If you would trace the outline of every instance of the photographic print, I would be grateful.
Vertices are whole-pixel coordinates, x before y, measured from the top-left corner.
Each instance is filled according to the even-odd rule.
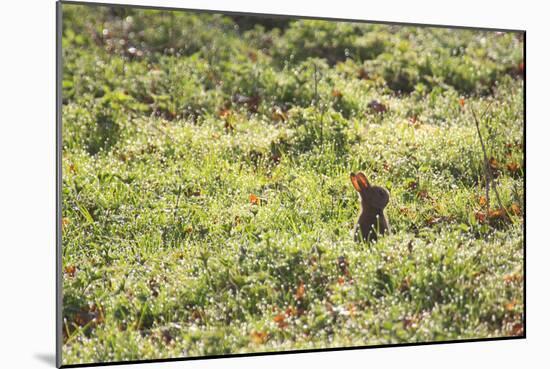
[[[525,337],[524,271],[525,213],[525,32],[513,31],[171,9],[62,2],[58,4],[59,122],[58,366],[194,358]]]

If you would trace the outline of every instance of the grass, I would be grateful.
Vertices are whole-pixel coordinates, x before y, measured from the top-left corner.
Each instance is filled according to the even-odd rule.
[[[522,38],[519,34],[315,21],[262,21],[254,18],[63,4],[63,184],[63,364],[164,358],[523,335],[523,214],[524,184]],[[387,213],[393,233],[372,244],[354,243],[351,233],[360,207],[348,173],[360,170],[391,193]],[[470,108],[485,114],[481,124],[504,209],[499,209],[492,194],[490,213],[485,208],[485,177],[483,156]]]

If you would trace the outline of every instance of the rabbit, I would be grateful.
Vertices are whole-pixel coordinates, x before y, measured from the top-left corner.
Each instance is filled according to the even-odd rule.
[[[364,173],[360,172],[356,174],[351,172],[350,177],[353,186],[360,196],[361,210],[360,214],[354,229],[354,239],[357,243],[362,240],[367,242],[377,240],[378,235],[383,235],[390,232],[389,225],[384,213],[384,209],[387,205],[389,201],[389,195],[388,191],[381,187],[377,186],[371,186],[368,181]]]

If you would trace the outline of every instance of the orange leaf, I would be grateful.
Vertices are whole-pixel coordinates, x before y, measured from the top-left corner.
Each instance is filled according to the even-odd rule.
[[[484,196],[480,196],[479,201],[479,205],[484,206],[487,204],[487,198]]]
[[[342,276],[338,277],[338,281],[337,281],[339,285],[343,285],[345,282],[345,281],[344,277],[340,277]]]
[[[516,215],[520,215],[521,214],[521,210],[520,206],[516,203],[515,203],[510,206],[510,212]]]
[[[285,314],[280,313],[274,317],[274,322],[277,323],[278,327],[282,329],[288,326],[288,323],[286,322],[286,318]]]
[[[475,217],[478,222],[480,223],[484,223],[486,219],[486,217],[485,213],[479,211],[475,213]]]
[[[295,295],[295,299],[297,300],[302,300],[305,294],[305,286],[303,282],[300,282],[300,283],[297,289]]]
[[[249,200],[251,204],[255,205],[259,205],[260,203],[260,199],[255,195],[254,194],[250,194],[249,196]]]
[[[493,157],[492,156],[489,160],[489,166],[493,169],[497,169],[501,166],[500,165],[497,160]]]
[[[507,168],[509,171],[514,173],[518,171],[520,167],[518,163],[514,162],[512,162],[507,164]]]
[[[256,344],[262,344],[266,342],[268,338],[268,334],[265,332],[261,332],[253,330],[250,335],[251,337],[252,342],[253,342]]]
[[[505,310],[509,311],[513,311],[515,307],[516,303],[516,301],[514,300],[511,301],[505,304]]]
[[[459,101],[460,106],[463,107],[465,106],[465,100],[464,98],[460,98]]]
[[[70,222],[70,221],[68,217],[63,217],[62,220],[62,230],[63,230],[67,227]]]
[[[504,209],[501,208],[499,209],[489,211],[489,218],[494,219],[500,218],[504,218],[506,215],[506,213]]]
[[[342,98],[343,96],[342,92],[340,90],[334,89],[333,88],[331,95],[332,93],[332,96],[338,99]]]
[[[521,282],[523,279],[522,274],[514,273],[512,274],[508,274],[503,277],[504,282],[506,283]]]
[[[227,118],[232,114],[231,109],[227,108],[223,108],[219,110],[218,114],[220,118]]]
[[[68,266],[64,270],[66,274],[71,277],[74,277],[76,272],[76,266],[72,265]]]

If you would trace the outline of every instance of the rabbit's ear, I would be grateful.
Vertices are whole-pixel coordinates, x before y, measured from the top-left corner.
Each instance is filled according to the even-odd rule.
[[[370,187],[370,185],[364,173],[360,172],[356,175],[358,183],[360,184],[361,188],[366,189],[369,187]]]
[[[353,173],[350,174],[350,178],[354,188],[356,189],[356,191],[360,192],[367,189],[369,186],[368,182],[365,175],[363,173],[359,172],[357,175]]]
[[[352,183],[352,184],[356,191],[361,192],[360,184],[359,186],[357,175],[356,177],[355,173],[351,173],[350,175],[350,179]]]

